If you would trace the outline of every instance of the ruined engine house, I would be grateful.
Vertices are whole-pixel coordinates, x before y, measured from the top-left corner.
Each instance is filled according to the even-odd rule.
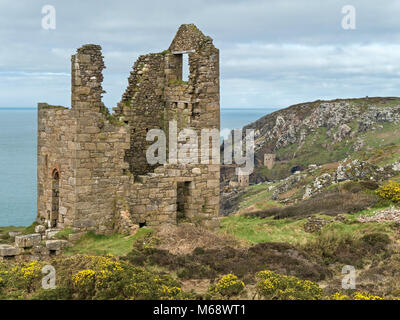
[[[219,60],[219,50],[215,48],[211,38],[204,35],[196,26],[189,24],[180,27],[168,50],[162,52],[143,55],[138,58],[128,79],[128,85],[120,101],[111,115],[102,102],[102,85],[104,64],[100,46],[91,44],[82,46],[72,58],[72,81],[71,108],[49,105],[45,103],[38,103],[38,206],[37,221],[49,228],[74,228],[78,230],[93,230],[99,233],[128,232],[133,225],[158,227],[163,224],[176,224],[180,219],[209,227],[216,227],[218,223],[220,170],[219,164],[176,164],[150,165],[146,158],[146,150],[153,142],[146,141],[147,132],[152,129],[161,129],[168,133],[169,121],[175,120],[179,129],[190,128],[200,133],[203,128],[220,129]],[[189,73],[187,81],[182,78],[184,56],[188,57]]]

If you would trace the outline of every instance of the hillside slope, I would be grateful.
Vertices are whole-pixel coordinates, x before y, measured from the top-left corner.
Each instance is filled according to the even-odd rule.
[[[337,162],[349,156],[362,160],[368,160],[375,164],[380,165],[394,162],[400,153],[400,133],[399,129],[400,111],[400,98],[394,97],[382,97],[367,98],[356,99],[340,99],[329,101],[317,101],[294,105],[267,115],[244,127],[243,130],[251,128],[255,130],[255,149],[256,169],[251,178],[252,182],[279,180],[289,176],[296,171],[301,171],[313,164],[320,165]],[[264,166],[264,154],[274,154],[276,161],[271,170]]]

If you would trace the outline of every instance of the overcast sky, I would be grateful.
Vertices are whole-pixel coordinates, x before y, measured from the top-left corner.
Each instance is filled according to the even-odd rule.
[[[104,103],[110,108],[116,105],[127,85],[127,78],[134,62],[140,54],[162,51],[168,47],[181,23],[195,23],[206,35],[213,37],[215,46],[220,49],[221,93],[221,108],[243,107],[285,107],[292,104],[320,99],[372,96],[400,96],[400,1],[352,0],[280,0],[250,1],[229,0],[177,1],[172,0],[110,1],[92,0],[76,1],[0,0],[0,107],[36,107],[37,101],[70,106],[70,57],[83,43],[101,44],[107,68],[104,72]],[[42,28],[42,9],[43,5],[53,5],[56,10],[56,30],[46,30]],[[353,5],[356,10],[356,30],[342,29],[343,5]]]

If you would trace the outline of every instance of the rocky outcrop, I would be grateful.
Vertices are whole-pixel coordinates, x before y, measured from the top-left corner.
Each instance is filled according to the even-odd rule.
[[[312,233],[320,231],[323,227],[331,222],[331,221],[321,218],[313,216],[307,218],[307,220],[303,227],[305,232]]]
[[[272,197],[273,201],[278,199],[280,194],[284,193],[292,189],[299,182],[305,177],[305,175],[297,173],[295,173],[282,181],[279,185],[275,187],[273,193]]]
[[[400,170],[400,163],[398,162],[381,167],[365,161],[361,161],[356,159],[357,160],[346,160],[340,163],[337,168],[336,171],[331,174],[325,173],[319,176],[311,183],[306,186],[303,199],[307,198],[329,186],[329,185],[345,181],[364,180],[368,180],[377,182],[381,182],[397,175]]]
[[[371,216],[369,216],[363,215],[358,218],[358,221],[363,222],[395,222],[400,223],[400,209],[392,207],[391,208],[380,211],[379,211]]]

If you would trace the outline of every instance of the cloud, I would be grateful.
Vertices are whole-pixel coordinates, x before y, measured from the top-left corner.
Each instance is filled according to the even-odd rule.
[[[300,0],[296,1],[282,0],[259,1],[254,0],[188,1],[119,1],[112,4],[107,0],[33,1],[0,0],[0,107],[35,105],[38,100],[57,104],[70,105],[70,57],[83,43],[97,43],[102,45],[106,65],[104,87],[107,92],[103,99],[108,107],[115,106],[125,89],[129,73],[136,58],[141,54],[161,51],[168,47],[180,23],[195,23],[206,34],[212,37],[221,54],[221,107],[287,106],[292,103],[327,98],[385,95],[397,95],[400,68],[400,22],[398,18],[400,3],[394,0],[387,0],[384,4],[370,0],[352,0],[352,5],[356,8],[357,30],[345,30],[341,28],[342,6],[350,3],[343,0]],[[50,3],[56,7],[57,30],[42,30],[41,25],[41,7]]]

